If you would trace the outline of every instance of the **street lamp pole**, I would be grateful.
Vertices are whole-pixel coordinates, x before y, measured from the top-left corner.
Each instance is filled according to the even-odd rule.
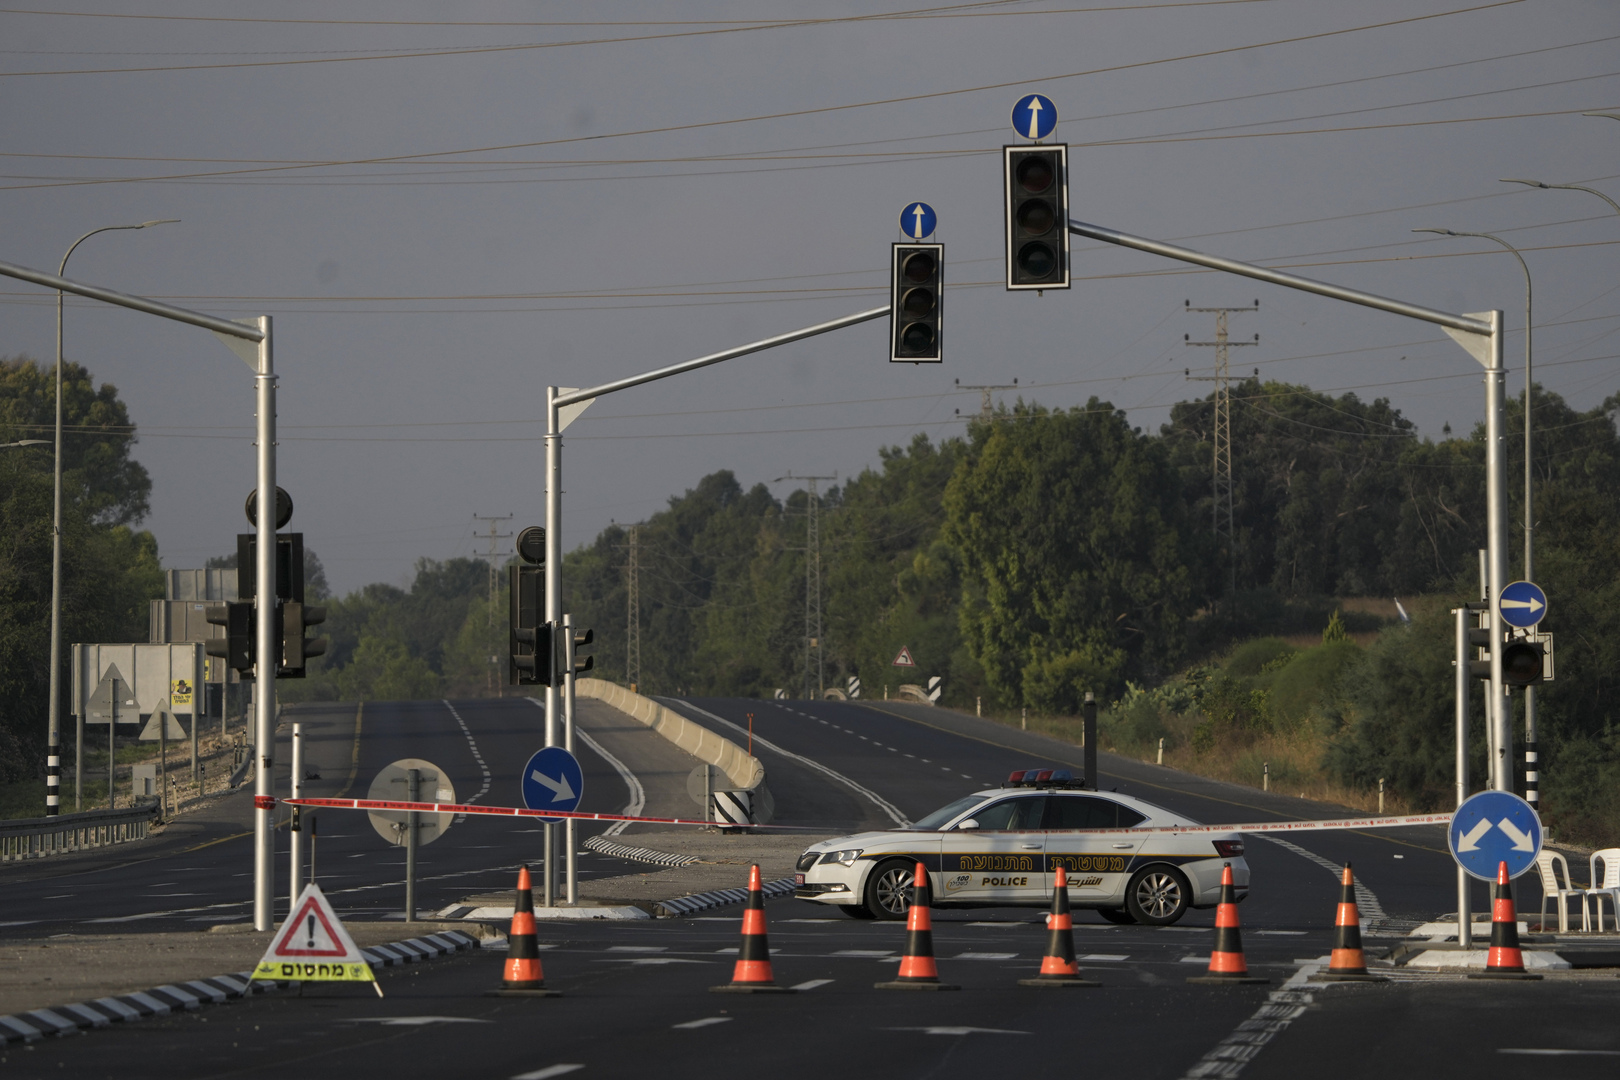
[[[52,588],[50,634],[46,816],[59,816],[60,757],[62,529],[63,499],[63,367],[64,292],[57,289],[54,452],[54,493],[52,559]],[[105,231],[138,230],[165,223],[178,223],[179,219],[161,219],[130,225],[102,227],[87,232],[71,245],[61,260],[58,277],[64,277],[68,260],[79,245],[92,236]],[[82,737],[77,741],[75,775],[75,810],[82,809]]]
[[[1532,450],[1532,393],[1533,383],[1532,310],[1533,298],[1531,274],[1521,253],[1511,244],[1495,235],[1438,228],[1426,228],[1412,230],[1456,237],[1488,238],[1514,255],[1521,267],[1526,281],[1525,352],[1523,535],[1524,547],[1522,575],[1524,580],[1533,580],[1534,530]],[[1534,686],[1526,686],[1524,691],[1526,788],[1526,800],[1533,804],[1539,803],[1539,779]],[[1494,603],[1496,598],[1491,597],[1493,629],[1497,629]],[[1502,785],[1499,781],[1498,790],[1508,790]],[[1506,761],[1506,754],[1499,754],[1501,760]]]

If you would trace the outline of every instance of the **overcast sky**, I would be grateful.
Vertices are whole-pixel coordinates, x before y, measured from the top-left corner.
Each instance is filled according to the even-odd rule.
[[[1412,234],[1419,226],[1495,232],[1523,249],[1535,278],[1537,380],[1586,409],[1620,388],[1620,220],[1594,195],[1499,184],[1504,176],[1589,184],[1620,198],[1620,122],[1580,114],[1620,108],[1620,6],[1609,0],[1241,0],[1176,4],[1051,0],[916,7],[865,0],[819,3],[298,3],[36,0],[32,12],[0,11],[0,260],[54,271],[69,243],[90,228],[173,216],[183,223],[93,237],[75,253],[67,276],[231,317],[273,314],[280,389],[280,480],[337,590],[408,578],[413,561],[482,551],[473,515],[516,514],[516,526],[540,522],[545,385],[587,386],[887,303],[887,257],[902,206],[920,198],[938,209],[948,288],[943,365],[889,365],[882,321],[601,399],[567,433],[564,546],[584,544],[609,522],[642,520],[707,473],[729,467],[746,486],[795,473],[848,476],[876,463],[881,446],[956,434],[980,397],[952,385],[1018,382],[1024,397],[1062,407],[1099,395],[1154,431],[1175,401],[1209,392],[1182,372],[1208,366],[1213,319],[1182,307],[1261,305],[1234,318],[1235,369],[1365,398],[1387,397],[1429,436],[1473,425],[1484,407],[1478,365],[1434,326],[1091,243],[1076,242],[1072,291],[1013,295],[1002,289],[1000,152],[1015,99],[1039,91],[1056,102],[1071,155],[1071,213],[1077,218],[1457,312],[1507,311],[1509,389],[1522,392],[1524,282],[1517,263],[1491,242]],[[120,389],[140,430],[139,456],[154,478],[151,526],[167,566],[189,568],[233,548],[253,474],[253,385],[246,367],[208,333],[123,310],[69,301],[68,355]],[[0,355],[54,356],[54,296],[0,279]]]

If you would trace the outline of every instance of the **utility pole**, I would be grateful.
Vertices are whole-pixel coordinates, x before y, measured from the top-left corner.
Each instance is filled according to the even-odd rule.
[[[1256,299],[1250,307],[1190,307],[1190,300],[1184,301],[1186,312],[1216,313],[1216,340],[1192,342],[1189,334],[1184,334],[1184,344],[1194,347],[1214,347],[1216,351],[1216,374],[1212,377],[1191,377],[1189,368],[1184,373],[1189,381],[1215,381],[1213,437],[1213,531],[1218,545],[1224,536],[1229,567],[1229,593],[1235,596],[1237,555],[1230,423],[1229,366],[1229,348],[1235,346],[1258,346],[1259,335],[1255,334],[1252,342],[1233,342],[1229,340],[1227,318],[1230,313],[1258,311],[1260,302]]]
[[[775,481],[802,480],[807,482],[806,588],[805,629],[806,651],[804,693],[806,699],[818,699],[824,691],[824,677],[822,632],[821,577],[819,534],[819,506],[818,481],[834,481],[838,476],[794,476],[791,472]],[[812,694],[812,685],[817,690]]]
[[[639,526],[633,524],[629,528],[627,571],[627,640],[626,678],[632,692],[638,692],[640,683],[641,659],[639,624]]]
[[[487,614],[488,618],[488,626],[492,631],[495,625],[494,614],[497,604],[497,561],[505,554],[499,551],[497,541],[510,538],[513,534],[497,532],[498,523],[513,520],[514,515],[510,514],[502,516],[483,516],[474,514],[474,520],[489,523],[489,532],[485,534],[474,534],[489,541],[489,551],[477,555],[488,562],[488,578],[489,598]],[[489,668],[489,689],[493,695],[496,685],[495,671],[496,667],[496,658],[492,653]]]
[[[1018,379],[1014,378],[1010,385],[961,385],[958,379],[953,379],[953,383],[961,390],[979,390],[981,394],[981,407],[978,419],[987,422],[993,419],[993,411],[992,392],[999,390],[1014,390],[1018,388]],[[961,416],[961,410],[957,409],[956,414]]]

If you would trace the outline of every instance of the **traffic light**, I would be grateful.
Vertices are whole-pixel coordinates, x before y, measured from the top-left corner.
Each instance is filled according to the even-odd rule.
[[[209,603],[204,610],[207,623],[226,627],[226,638],[205,641],[205,651],[207,655],[225,659],[228,666],[244,674],[254,667],[255,645],[252,602]]]
[[[1469,662],[1469,673],[1474,678],[1489,680],[1491,673],[1490,653],[1492,648],[1501,648],[1503,683],[1513,686],[1532,686],[1544,682],[1544,646],[1542,642],[1525,637],[1507,636],[1489,629],[1476,627],[1468,630],[1468,643],[1480,649],[1477,657]]]
[[[896,243],[892,247],[891,290],[891,362],[941,362],[943,244]]]
[[[275,562],[276,578],[274,594],[278,600],[303,602],[305,597],[303,537],[301,533],[282,533],[276,535],[276,555]],[[237,549],[238,597],[244,601],[252,601],[257,595],[256,534],[237,534]]]
[[[1004,147],[1004,187],[1007,290],[1066,289],[1070,287],[1069,258],[1067,144]]]
[[[287,601],[280,606],[281,623],[280,634],[281,647],[277,670],[278,678],[305,678],[307,658],[324,654],[329,644],[326,638],[306,639],[304,635],[306,628],[323,623],[326,617],[326,607],[306,604],[296,601]]]
[[[593,630],[576,628],[574,632],[570,657],[572,661],[572,672],[576,675],[594,669],[594,656],[590,655],[581,656],[578,651],[582,647],[591,645],[594,640]]]

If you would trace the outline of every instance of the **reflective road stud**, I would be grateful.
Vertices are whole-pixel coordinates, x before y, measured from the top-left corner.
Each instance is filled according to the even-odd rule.
[[[1032,978],[1018,980],[1019,985],[1038,987],[1098,987],[1100,983],[1080,978],[1078,965],[1075,958],[1072,923],[1065,868],[1058,866],[1055,871],[1054,890],[1051,911],[1048,917],[1049,937],[1039,976]]]
[[[560,992],[545,989],[543,971],[539,953],[534,912],[531,880],[528,867],[520,867],[513,917],[508,938],[509,945],[503,984],[500,988],[486,992],[486,996],[542,997],[549,996],[560,996]]]
[[[1360,937],[1359,912],[1355,901],[1353,872],[1350,864],[1346,863],[1343,871],[1341,897],[1337,908],[1335,938],[1328,971],[1311,977],[1311,981],[1322,982],[1347,981],[1389,981],[1386,977],[1368,973]]]
[[[930,894],[928,873],[923,863],[918,862],[915,867],[911,903],[908,909],[906,942],[897,977],[894,981],[875,983],[877,989],[949,991],[960,990],[959,986],[944,984],[939,981],[931,940]]]
[[[1539,980],[1543,975],[1526,972],[1517,933],[1517,918],[1511,892],[1507,863],[1503,861],[1499,864],[1498,877],[1493,889],[1492,928],[1491,941],[1485,971],[1469,973],[1468,979]]]
[[[747,900],[742,919],[742,941],[731,984],[709,988],[712,993],[793,993],[792,989],[775,984],[769,953],[761,880],[759,868],[756,863],[751,869]]]
[[[1235,886],[1230,864],[1226,863],[1223,870],[1221,895],[1215,918],[1216,937],[1206,975],[1189,977],[1186,982],[1196,984],[1269,984],[1269,979],[1249,976],[1241,944],[1240,926],[1235,897]]]

